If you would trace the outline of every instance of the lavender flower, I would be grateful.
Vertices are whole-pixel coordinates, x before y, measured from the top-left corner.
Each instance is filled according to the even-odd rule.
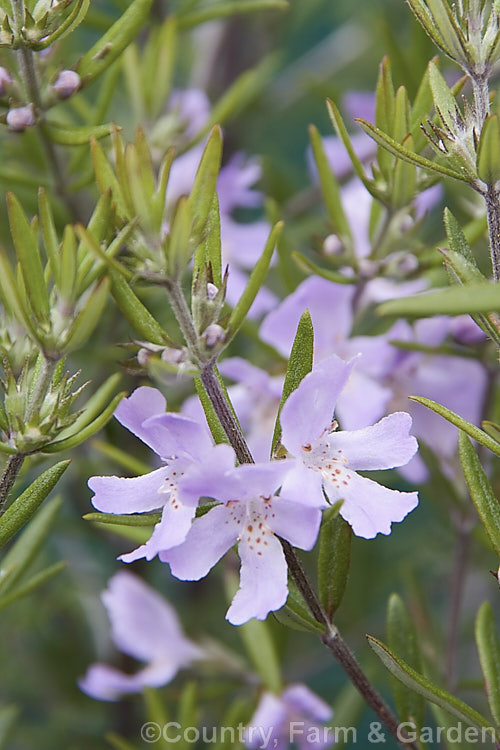
[[[342,499],[340,514],[352,527],[355,535],[373,539],[378,533],[390,534],[392,522],[400,521],[418,505],[418,493],[408,493],[392,490],[358,474],[359,470],[382,470],[405,465],[417,451],[417,441],[409,433],[412,421],[407,413],[397,412],[381,420],[376,425],[353,431],[336,431],[336,423],[332,422],[337,399],[349,377],[354,361],[347,363],[332,355],[305,377],[297,389],[289,396],[281,412],[282,444],[297,461],[285,478],[282,489],[284,495],[294,501],[304,497],[313,507],[324,505],[323,491],[332,504]]]
[[[256,750],[264,746],[278,750],[286,750],[294,740],[300,750],[309,750],[313,748],[320,750],[329,747],[333,744],[333,737],[323,725],[333,717],[333,709],[303,684],[294,684],[289,686],[278,696],[268,692],[263,693],[256,710],[245,732],[245,746],[251,750]]]
[[[207,429],[191,419],[175,413],[165,413],[166,401],[160,392],[152,388],[142,387],[135,390],[129,398],[122,401],[114,414],[118,421],[144,442],[167,464],[143,476],[128,478],[95,476],[87,482],[95,494],[92,500],[94,507],[103,512],[120,514],[139,513],[163,508],[161,521],[156,525],[152,536],[148,542],[132,552],[121,557],[123,561],[130,562],[143,557],[150,560],[160,551],[179,544],[185,539],[191,525],[200,495],[195,495],[184,487],[183,482],[190,471],[199,467],[209,482],[234,466],[234,452],[228,445],[214,446]]]
[[[240,586],[225,617],[234,625],[239,625],[252,618],[265,619],[269,612],[279,609],[285,604],[288,595],[287,578],[287,565],[278,535],[301,549],[308,550],[314,546],[320,526],[321,512],[311,502],[308,496],[289,498],[286,492],[275,495],[292,465],[285,460],[263,464],[242,465],[213,480],[200,471],[185,481],[192,494],[200,493],[224,502],[194,521],[184,543],[159,554],[161,560],[169,563],[173,575],[182,580],[198,580],[204,577],[226,552],[237,542],[241,561]]]
[[[203,658],[203,651],[184,635],[174,609],[167,601],[133,574],[122,571],[114,575],[102,595],[102,600],[107,610],[111,625],[112,639],[119,650],[148,665],[133,675],[124,673],[106,664],[99,663],[93,664],[79,681],[79,687],[88,695],[99,700],[114,701],[124,694],[139,692],[145,687],[158,687],[169,683],[181,668],[189,666],[193,661]]]

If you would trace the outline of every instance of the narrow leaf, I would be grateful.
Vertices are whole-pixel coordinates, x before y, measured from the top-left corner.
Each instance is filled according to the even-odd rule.
[[[493,491],[470,439],[463,432],[459,432],[459,451],[462,467],[471,497],[485,529],[498,556],[500,559],[500,505]]]
[[[70,461],[66,460],[55,465],[43,473],[11,504],[0,518],[0,547],[6,544],[32,517],[42,503],[50,493],[57,483],[69,465]]]
[[[417,317],[429,317],[440,314],[457,315],[468,313],[486,313],[500,311],[500,283],[488,282],[469,284],[455,287],[434,292],[430,292],[404,298],[390,300],[381,304],[377,308],[377,313],[381,315],[410,316]]]
[[[320,533],[318,563],[318,589],[320,600],[331,621],[341,603],[347,586],[350,564],[352,531],[350,526],[338,513],[338,508],[331,508],[324,513]]]
[[[125,279],[118,273],[111,271],[110,274],[112,281],[111,292],[120,310],[126,319],[144,341],[163,346],[168,345],[169,341],[168,335],[135,294]]]
[[[484,676],[486,691],[491,712],[497,726],[500,726],[500,643],[492,607],[489,602],[485,601],[480,608],[476,619],[475,628],[476,641],[482,670]]]
[[[480,728],[485,727],[492,727],[491,723],[484,717],[465,703],[446,691],[434,684],[392,653],[389,648],[379,641],[371,636],[367,636],[369,644],[386,668],[399,680],[410,689],[421,695],[429,701],[436,704],[468,725]]]

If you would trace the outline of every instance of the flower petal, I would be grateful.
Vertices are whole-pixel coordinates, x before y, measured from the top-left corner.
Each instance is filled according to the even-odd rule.
[[[172,575],[181,580],[198,580],[204,577],[219,560],[236,542],[241,524],[241,508],[229,508],[225,506],[218,506],[213,508],[205,515],[195,520],[185,540],[181,545],[160,553],[160,561],[169,563]]]
[[[201,461],[193,462],[185,471],[184,475],[179,481],[179,498],[184,505],[190,505],[196,507],[200,497],[212,497],[216,499],[225,499],[219,496],[220,489],[224,483],[226,474],[235,468],[235,453],[231,446],[224,444],[219,444],[211,448]]]
[[[346,484],[340,489],[331,483],[325,484],[325,489],[331,501],[335,502],[343,498],[344,502],[340,510],[340,514],[351,526],[356,535],[369,539],[373,538],[379,533],[388,535],[391,531],[391,522],[401,522],[408,513],[418,505],[418,492],[408,493],[390,489],[371,480],[348,470],[344,470]]]
[[[150,447],[161,456],[161,445],[158,444],[154,436],[143,426],[145,421],[149,418],[164,413],[166,408],[166,400],[159,390],[149,387],[138,387],[128,398],[122,399],[114,413],[115,418],[125,427]]]
[[[121,555],[119,559],[126,563],[132,562],[145,557],[150,562],[158,553],[179,545],[183,543],[191,527],[191,524],[196,512],[196,506],[186,506],[179,502],[178,497],[169,498],[164,507],[161,520],[154,528],[153,534],[147,542],[128,554]]]
[[[298,683],[289,686],[282,692],[282,699],[291,710],[295,713],[300,713],[308,718],[323,722],[329,721],[333,715],[333,711],[330,706],[304,684]]]
[[[300,456],[301,446],[314,442],[325,430],[329,430],[333,419],[334,410],[337,399],[348,379],[355,360],[347,363],[335,355],[331,355],[304,378],[296,390],[292,392],[285,403],[281,412],[280,419],[282,430],[282,443],[293,456]]]
[[[333,455],[338,456],[342,450],[342,458],[351,470],[381,470],[406,465],[418,450],[418,444],[415,438],[409,434],[412,424],[411,416],[404,412],[396,412],[382,419],[374,425],[359,430],[334,432],[330,434],[327,440]]]
[[[288,717],[287,709],[280,697],[268,692],[264,692],[260,700],[256,710],[245,730],[245,746],[251,750],[257,750],[265,746],[266,739],[267,741],[267,747],[275,749],[280,748],[286,748],[290,745],[284,738]]]
[[[279,540],[273,535],[269,535],[267,546],[262,546],[257,550],[254,545],[248,544],[245,536],[241,541],[238,548],[241,561],[240,580],[240,587],[234,598],[225,618],[234,625],[239,625],[253,618],[264,620],[270,612],[279,609],[285,604],[288,594],[288,588],[287,584],[288,570],[283,551]]]
[[[160,455],[166,458],[183,455],[198,459],[202,457],[213,447],[213,443],[206,427],[190,418],[177,413],[166,413],[153,416],[144,422],[143,427],[159,449]]]
[[[91,697],[99,700],[112,701],[118,700],[123,695],[141,692],[145,687],[159,687],[167,684],[176,676],[180,666],[175,662],[158,661],[133,674],[126,674],[106,664],[97,663],[90,666],[85,676],[78,681],[79,688]]]
[[[184,636],[175,610],[166,600],[139,578],[127,571],[120,571],[112,577],[108,584],[108,589],[102,593],[102,600],[107,610],[111,625],[112,638],[119,650],[142,661],[151,662],[163,661],[173,665],[174,671],[201,655],[201,651],[197,646]]]
[[[169,474],[169,467],[162,467],[143,476],[129,478],[98,476],[91,477],[88,482],[88,486],[95,493],[91,502],[98,511],[119,514],[139,513],[153,510],[163,506],[168,496],[161,491]]]
[[[317,538],[321,522],[321,510],[295,502],[281,495],[272,499],[272,508],[273,518],[269,523],[274,532],[279,536],[289,541],[292,545],[305,550],[312,550]]]
[[[313,508],[324,508],[329,507],[324,496],[322,486],[323,481],[320,473],[306,468],[302,462],[297,460],[294,465],[287,474],[282,485],[280,496]]]

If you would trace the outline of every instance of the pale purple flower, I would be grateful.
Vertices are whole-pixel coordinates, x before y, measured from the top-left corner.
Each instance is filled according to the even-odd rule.
[[[13,79],[9,71],[4,67],[0,65],[0,96],[4,96],[6,93],[8,88],[13,81]]]
[[[113,576],[101,596],[111,624],[111,637],[117,648],[122,652],[142,662],[146,662],[146,666],[134,674],[126,674],[108,664],[98,663],[92,665],[78,683],[81,690],[91,697],[101,700],[116,701],[121,695],[139,692],[146,687],[158,687],[169,683],[181,668],[188,667],[195,660],[203,658],[203,651],[184,635],[174,608],[160,595],[136,576],[123,570]]]
[[[324,724],[332,719],[333,712],[330,706],[303,684],[295,684],[288,686],[279,696],[269,692],[263,693],[256,710],[245,731],[245,746],[251,750],[265,747],[275,750],[286,750],[294,741],[300,750],[322,750],[333,745],[333,735]]]
[[[392,394],[391,389],[381,384],[380,379],[387,369],[387,364],[393,360],[395,350],[388,344],[389,333],[379,336],[360,336],[349,338],[354,321],[353,305],[356,291],[354,286],[337,284],[316,276],[311,276],[301,283],[295,291],[265,317],[260,328],[260,338],[274,347],[285,357],[289,355],[301,315],[307,309],[310,313],[314,330],[314,360],[319,362],[333,353],[344,359],[349,359],[361,352],[363,356],[352,374],[346,387],[340,396],[337,408],[338,417],[343,428],[354,429],[371,424],[385,414]]]
[[[168,104],[169,113],[173,112],[183,128],[183,135],[185,140],[188,141],[196,137],[206,124],[209,118],[211,109],[210,101],[205,92],[199,89],[187,89],[185,90],[174,90],[171,95]]]
[[[358,474],[357,472],[389,469],[407,464],[418,449],[417,441],[409,433],[412,421],[408,413],[396,412],[367,428],[351,431],[337,431],[333,421],[336,402],[349,377],[354,361],[346,363],[333,354],[304,378],[297,389],[289,396],[281,412],[282,443],[292,457],[298,459],[283,481],[282,493],[288,498],[297,500],[304,497],[313,507],[324,503],[323,491],[332,504],[342,500],[340,514],[352,526],[355,535],[373,539],[378,533],[390,534],[391,523],[400,521],[419,504],[417,492],[407,493],[390,489]]]
[[[95,493],[91,503],[101,512],[121,514],[139,513],[162,509],[162,519],[156,526],[150,539],[136,550],[121,557],[123,561],[130,562],[143,557],[150,560],[160,551],[179,544],[184,540],[190,528],[200,495],[195,495],[184,487],[184,479],[191,471],[199,468],[209,481],[233,467],[235,459],[233,450],[227,445],[214,446],[207,428],[187,417],[174,413],[165,413],[166,402],[162,394],[154,388],[142,387],[135,390],[130,397],[121,401],[115,413],[119,422],[149,446],[161,458],[165,465],[145,475],[133,478],[97,476],[90,479],[88,485]]]
[[[288,461],[276,461],[265,464],[246,464],[227,472],[225,476],[213,481],[201,471],[187,479],[186,483],[194,494],[200,493],[224,502],[193,522],[185,542],[160,554],[160,559],[169,563],[173,575],[182,580],[198,580],[204,577],[219,560],[233,545],[238,544],[238,551],[241,561],[240,586],[225,617],[233,624],[239,625],[252,618],[265,619],[269,612],[279,609],[285,604],[288,593],[287,581],[288,571],[279,536],[287,540],[294,546],[307,550],[312,549],[316,540],[321,520],[321,511],[311,503],[308,497],[289,498],[286,493],[276,494],[291,466]]]

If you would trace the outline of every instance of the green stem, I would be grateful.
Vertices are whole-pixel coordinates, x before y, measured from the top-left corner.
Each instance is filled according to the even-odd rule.
[[[326,631],[322,637],[322,641],[342,667],[347,676],[390,733],[402,747],[418,750],[416,744],[408,740],[399,729],[399,725],[396,718],[367,678],[354,656],[325,612],[311,583],[294,549],[286,540],[280,539],[290,573],[311,612],[312,616],[324,626]],[[201,379],[221,424],[241,463],[253,463],[253,459],[221,386],[215,374],[212,363],[207,363],[202,370]]]
[[[0,517],[5,510],[5,502],[14,484],[16,478],[24,462],[25,455],[21,453],[12,454],[8,459],[0,480]]]
[[[193,323],[192,317],[183,293],[180,284],[177,280],[168,280],[165,285],[171,306],[187,345],[194,363],[200,365],[202,358],[200,352],[197,333]]]

